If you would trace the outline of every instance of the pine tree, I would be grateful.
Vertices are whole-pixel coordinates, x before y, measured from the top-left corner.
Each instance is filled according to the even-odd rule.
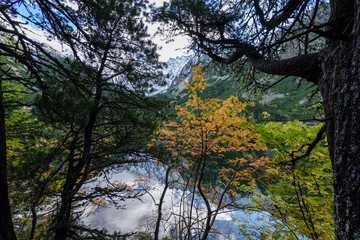
[[[152,85],[160,82],[158,57],[155,46],[150,40],[143,20],[147,15],[147,1],[140,0],[118,1],[87,1],[79,0],[70,2],[54,0],[50,1],[7,1],[2,5],[0,18],[3,23],[0,27],[1,32],[9,33],[17,44],[1,43],[2,56],[12,57],[26,68],[28,76],[13,76],[15,80],[21,82],[37,94],[32,102],[33,110],[40,120],[50,125],[56,138],[49,161],[57,164],[52,174],[65,174],[65,180],[60,185],[60,208],[55,210],[51,233],[55,239],[65,239],[73,234],[77,218],[73,213],[78,191],[89,178],[106,167],[128,161],[126,156],[137,153],[145,147],[146,138],[155,126],[156,104],[145,96],[152,89]],[[21,21],[17,21],[13,16],[21,16],[37,28],[42,29],[49,38],[60,42],[68,52],[59,53],[29,37],[24,30],[25,26]],[[21,7],[29,12],[20,11]],[[6,195],[0,195],[6,199]]]

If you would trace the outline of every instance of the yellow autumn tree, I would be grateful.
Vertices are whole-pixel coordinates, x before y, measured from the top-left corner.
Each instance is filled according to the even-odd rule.
[[[335,239],[334,224],[334,204],[333,175],[329,152],[326,146],[326,138],[324,138],[325,128],[323,124],[314,124],[308,125],[297,120],[285,123],[271,122],[257,126],[261,136],[271,149],[271,159],[266,171],[270,179],[266,183],[266,194],[254,194],[252,203],[248,206],[248,212],[258,212],[258,219],[263,223],[262,227],[240,218],[242,234],[247,235],[249,239],[258,239],[258,235],[252,237],[251,232],[261,233],[262,239],[282,239],[295,240],[299,239],[328,240]]]
[[[250,102],[242,102],[237,98],[232,96],[225,100],[217,99],[203,99],[199,96],[208,85],[204,80],[204,74],[201,65],[193,68],[193,83],[183,82],[189,94],[188,100],[184,106],[176,106],[177,121],[164,123],[162,128],[158,131],[157,136],[153,141],[151,145],[159,145],[171,152],[173,162],[176,167],[172,167],[184,178],[186,185],[183,192],[191,192],[190,202],[184,229],[178,229],[178,232],[184,232],[188,235],[199,235],[198,239],[207,239],[216,217],[220,211],[230,204],[231,199],[241,191],[248,190],[257,177],[260,177],[259,171],[263,170],[268,161],[267,157],[255,157],[254,152],[267,150],[265,144],[259,141],[259,136],[255,131],[255,125],[241,113],[249,105],[254,105]],[[192,229],[196,220],[192,218],[195,198],[202,199],[205,215],[201,231]]]

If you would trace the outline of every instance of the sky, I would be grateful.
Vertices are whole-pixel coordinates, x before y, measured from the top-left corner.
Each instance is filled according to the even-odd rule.
[[[187,37],[183,36],[183,37],[179,36],[174,38],[172,42],[167,43],[165,37],[159,36],[157,36],[153,38],[153,40],[157,45],[161,47],[161,48],[158,52],[160,56],[160,61],[167,62],[170,58],[174,58],[178,56],[189,55],[188,49],[187,47],[189,44],[189,40]]]
[[[180,36],[174,37],[173,41],[169,42],[167,42],[167,38],[163,36],[156,36],[153,38],[153,42],[157,44],[161,48],[158,52],[160,56],[160,61],[167,62],[170,58],[174,58],[178,56],[189,55],[187,46],[189,45],[189,38],[185,36]],[[150,33],[154,33],[157,26],[156,25],[148,28]]]
[[[167,41],[166,37],[162,36],[156,36],[152,39],[157,45],[163,47],[161,48],[163,49],[159,50],[160,57],[160,61],[166,61],[171,58],[174,58],[178,56],[188,55],[188,50],[187,46],[189,45],[189,38],[185,36],[179,36],[174,38],[172,42],[167,43]],[[168,2],[168,0],[150,0],[150,2],[155,4],[155,6],[159,7],[163,5],[163,2]],[[149,32],[154,33],[155,33],[156,29],[161,25],[158,24],[154,24],[153,26],[149,26]]]
[[[160,54],[159,60],[163,62],[167,61],[171,58],[175,58],[178,56],[189,55],[187,46],[189,45],[189,38],[185,36],[174,37],[170,43],[168,37],[157,35],[155,33],[160,24],[153,24],[148,26],[149,32],[154,43],[156,43],[159,47],[158,53]],[[70,49],[66,46],[63,45],[59,42],[55,40],[49,41],[43,32],[39,29],[35,29],[28,24],[26,27],[26,33],[30,38],[35,39],[42,43],[46,43],[47,44],[54,49],[64,54],[68,52],[70,53]],[[163,5],[163,2],[169,0],[150,0],[150,2],[155,4],[155,6],[159,7]]]

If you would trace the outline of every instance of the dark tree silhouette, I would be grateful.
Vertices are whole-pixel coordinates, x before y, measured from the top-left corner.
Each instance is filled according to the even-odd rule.
[[[0,203],[2,207],[0,209],[0,240],[4,240],[7,239],[11,240],[16,239],[15,233],[14,231],[11,213],[10,204],[8,196],[7,171],[7,154],[6,139],[5,116],[5,109],[3,97],[2,80],[3,75],[1,72],[0,81],[0,191],[1,195],[0,198]]]
[[[158,113],[154,102],[145,97],[152,85],[160,82],[160,67],[155,46],[148,35],[144,20],[147,14],[148,0],[106,1],[79,0],[73,1],[52,0],[18,1],[1,1],[0,12],[0,32],[11,36],[12,43],[0,42],[0,56],[13,58],[26,67],[28,72],[28,76],[8,76],[37,92],[33,102],[33,110],[39,119],[52,125],[58,132],[59,145],[54,149],[53,160],[58,165],[56,174],[63,174],[65,179],[61,190],[59,207],[54,211],[55,219],[52,225],[53,238],[58,240],[74,237],[77,227],[77,218],[73,213],[81,186],[90,178],[89,174],[113,165],[129,161],[126,157],[144,148],[146,141],[156,124],[154,117]],[[5,136],[6,132],[2,123],[4,109],[1,104],[0,126],[1,140],[0,150],[1,164],[0,202],[2,203],[0,231],[0,239],[15,239],[11,222],[11,215],[7,193]],[[42,29],[50,39],[59,41],[68,51],[61,54],[51,49],[45,44],[30,38],[25,23],[15,17],[20,17],[31,23],[33,27]]]

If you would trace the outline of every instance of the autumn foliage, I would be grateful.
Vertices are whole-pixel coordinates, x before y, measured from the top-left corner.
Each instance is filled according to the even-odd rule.
[[[202,239],[206,238],[219,210],[230,204],[231,196],[238,195],[239,191],[249,190],[252,183],[262,175],[260,173],[268,163],[267,157],[256,157],[253,153],[266,150],[266,145],[259,140],[259,134],[255,133],[255,124],[242,115],[242,111],[248,106],[253,106],[252,102],[242,102],[237,98],[233,96],[225,100],[217,99],[202,99],[199,95],[208,85],[204,80],[204,74],[200,65],[193,68],[193,83],[183,81],[189,93],[189,99],[184,106],[176,106],[177,121],[164,123],[162,128],[158,131],[157,136],[153,141],[151,145],[159,145],[171,152],[173,164],[187,182],[186,189],[201,197],[206,207],[207,214],[205,228]]]
[[[257,194],[253,199],[253,203],[250,207],[249,211],[265,212],[271,216],[271,221],[268,221],[264,218],[260,220],[268,223],[267,227],[255,227],[255,229],[260,230],[264,239],[271,239],[275,237],[277,239],[335,239],[333,220],[334,216],[333,187],[333,174],[331,168],[331,163],[329,154],[326,144],[326,139],[321,139],[316,145],[309,156],[303,157],[313,140],[321,129],[323,124],[311,125],[307,125],[297,120],[286,123],[280,123],[270,122],[259,127],[263,139],[272,150],[272,156],[269,164],[267,168],[267,174],[272,180],[267,182],[267,189],[266,194]],[[250,228],[251,224],[242,222],[246,228]]]

